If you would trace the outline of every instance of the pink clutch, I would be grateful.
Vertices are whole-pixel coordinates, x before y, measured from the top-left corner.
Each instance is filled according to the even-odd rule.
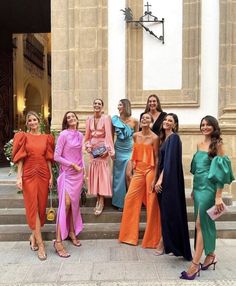
[[[215,220],[228,211],[228,207],[223,203],[223,207],[224,207],[223,211],[222,211],[219,213],[217,212],[216,207],[215,205],[210,208],[206,211],[209,216],[212,220]]]

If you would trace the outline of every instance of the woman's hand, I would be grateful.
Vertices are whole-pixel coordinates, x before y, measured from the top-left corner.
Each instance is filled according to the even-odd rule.
[[[192,199],[193,201],[194,199],[194,191],[192,191],[190,195]]]
[[[151,184],[151,192],[155,192],[155,180],[153,180]]]
[[[17,180],[16,185],[18,189],[22,190],[22,177],[18,177]]]
[[[155,185],[155,190],[157,193],[161,193],[162,191],[162,180],[158,179],[158,180]]]
[[[217,212],[217,213],[221,213],[224,209],[224,205],[223,202],[222,197],[216,197],[215,200],[215,204]]]
[[[72,166],[76,171],[80,173],[83,169],[84,168],[82,168],[76,164],[74,163],[73,162]]]
[[[102,158],[106,158],[109,154],[107,150],[102,154],[101,155],[100,157]]]
[[[49,180],[49,188],[52,189],[53,185],[53,177],[52,174]]]

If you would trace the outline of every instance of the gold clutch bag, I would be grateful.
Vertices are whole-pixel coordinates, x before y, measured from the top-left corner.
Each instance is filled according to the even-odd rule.
[[[50,188],[50,207],[47,212],[47,220],[50,221],[54,221],[56,218],[56,210],[53,208],[52,203],[52,191]]]

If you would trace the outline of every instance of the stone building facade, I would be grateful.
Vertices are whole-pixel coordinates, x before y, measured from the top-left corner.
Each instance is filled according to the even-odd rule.
[[[113,115],[119,99],[126,97],[131,100],[136,118],[144,108],[147,96],[153,92],[159,96],[165,110],[178,113],[181,125],[180,132],[183,143],[183,158],[186,182],[187,187],[191,187],[191,177],[189,170],[191,158],[196,149],[196,143],[200,139],[199,128],[200,118],[209,113],[215,116],[219,119],[222,129],[226,152],[232,160],[233,167],[236,173],[236,0],[207,1],[201,0],[178,0],[178,11],[172,11],[168,1],[155,1],[160,7],[167,24],[167,37],[175,27],[175,17],[181,18],[178,41],[181,41],[179,85],[175,88],[147,88],[145,63],[147,59],[147,52],[145,55],[144,47],[154,45],[142,29],[130,24],[125,23],[120,9],[129,6],[132,10],[135,19],[143,14],[146,1],[140,0],[51,0],[52,56],[52,127],[60,129],[63,114],[68,110],[75,110],[79,115],[81,128],[83,129],[86,117],[92,112],[92,100],[98,97],[103,98],[105,105],[105,113]],[[166,44],[156,43],[157,50],[164,53],[168,46],[168,40]],[[233,183],[230,193],[234,194],[236,187]],[[159,13],[154,9],[153,14]],[[172,27],[168,25],[172,21]]]

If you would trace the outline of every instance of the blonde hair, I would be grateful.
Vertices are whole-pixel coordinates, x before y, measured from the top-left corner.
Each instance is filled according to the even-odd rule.
[[[40,123],[40,118],[38,114],[34,111],[29,111],[26,116],[26,125],[28,129],[28,125],[29,117],[32,115],[36,117],[39,123]]]

